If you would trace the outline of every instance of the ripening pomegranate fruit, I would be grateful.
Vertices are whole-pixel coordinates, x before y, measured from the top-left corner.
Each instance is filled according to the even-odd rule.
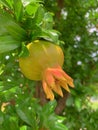
[[[71,87],[74,87],[73,80],[72,78],[65,73],[62,69],[63,64],[64,60],[64,57],[62,49],[58,46],[50,42],[42,40],[37,40],[33,42],[32,42],[27,45],[27,47],[29,51],[29,56],[25,57],[21,57],[19,60],[19,65],[21,69],[21,71],[28,79],[33,80],[39,81],[41,80],[43,85],[43,89],[45,93],[47,98],[51,100],[55,99],[54,98],[54,94],[53,91],[60,95],[62,97],[63,97],[63,93],[61,87],[62,87],[69,92],[70,92],[68,85]]]

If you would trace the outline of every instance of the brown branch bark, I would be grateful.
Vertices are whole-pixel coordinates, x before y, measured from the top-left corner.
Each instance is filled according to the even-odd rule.
[[[40,99],[40,103],[42,106],[48,102],[48,100],[46,98],[45,94],[43,90],[42,83],[41,82],[37,82],[36,88],[35,95],[36,98]]]
[[[64,6],[64,0],[57,0],[58,7],[58,11],[56,15],[58,19],[61,17],[61,11]]]
[[[41,82],[37,82],[36,88],[35,97],[39,99],[40,101],[40,103],[42,106],[46,104],[49,100],[46,99],[46,96],[43,90],[43,88]],[[55,113],[59,115],[62,113],[66,106],[66,101],[69,95],[69,93],[65,91],[64,92],[64,97],[62,98],[63,97],[59,97],[59,99],[57,101],[57,105],[55,109]]]
[[[57,102],[57,105],[55,109],[55,113],[59,115],[62,113],[66,106],[66,101],[69,95],[69,93],[65,91],[64,92],[64,96],[59,98]]]

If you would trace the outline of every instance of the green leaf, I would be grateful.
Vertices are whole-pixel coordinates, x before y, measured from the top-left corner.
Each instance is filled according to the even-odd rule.
[[[10,36],[8,35],[4,36],[0,36],[0,53],[1,53],[5,52],[10,51],[19,47],[21,43],[22,42],[17,41]]]
[[[57,31],[53,30],[42,29],[42,33],[40,37],[44,38],[45,39],[58,44],[58,38],[59,36]]]
[[[29,52],[25,44],[23,42],[22,45],[22,49],[19,55],[19,57],[24,57],[29,56]]]
[[[30,113],[22,111],[21,109],[17,109],[17,112],[20,118],[29,125],[32,126],[32,124],[29,118],[30,118],[30,114],[28,118],[28,114]]]
[[[27,130],[27,126],[23,126],[19,128],[21,129],[19,130]]]
[[[37,120],[36,116],[36,112],[37,108],[35,111],[36,104],[34,103],[33,105],[33,99],[31,104],[31,98],[29,97],[30,98],[26,98],[24,102],[23,101],[21,102],[19,98],[19,103],[16,107],[16,111],[21,120],[26,123],[30,126],[31,126],[33,130],[35,128],[36,130],[37,124],[36,118]]]
[[[37,3],[41,2],[42,4],[43,0],[22,0],[24,6],[26,7],[28,4],[33,3]]]
[[[65,119],[66,118],[62,116],[58,116],[57,114],[57,121],[58,123],[62,123]]]
[[[4,13],[4,12],[0,10],[0,35],[5,35],[9,34],[15,39],[19,41],[24,41],[26,38],[26,33],[24,29],[22,28],[20,28],[22,27],[18,25],[14,20],[8,13]]]
[[[13,12],[14,16],[15,14],[16,21],[21,21],[23,13],[23,5],[21,1],[22,0],[1,0],[1,3],[9,9],[9,11]]]
[[[56,100],[52,101],[51,101],[44,105],[42,109],[42,112],[38,115],[40,115],[40,127],[45,126],[45,127],[50,129],[53,130],[65,130],[63,129],[67,127],[64,126],[62,122],[66,119],[64,118],[66,117],[58,116],[54,113],[54,110],[56,106]],[[64,129],[66,130],[68,129]]]
[[[9,130],[19,130],[17,118],[18,117],[10,116],[5,115],[4,117],[4,121],[2,125],[2,130],[8,130],[9,127]]]
[[[24,41],[26,38],[26,34],[24,30],[16,24],[14,23],[10,24],[12,25],[6,25],[6,28],[10,35],[14,38],[19,41]]]
[[[32,3],[26,6],[26,12],[30,15],[34,15],[36,12],[39,6],[39,4],[37,3]]]
[[[51,101],[44,105],[43,110],[43,114],[46,114],[44,115],[49,114],[53,112],[54,112],[54,110],[57,104],[56,100],[52,100],[54,101]]]
[[[58,123],[60,124],[56,123],[54,128],[50,130],[68,130],[68,128],[64,125],[60,123]]]
[[[14,5],[13,3],[14,9],[14,14],[16,18],[17,21],[21,21],[23,14],[23,5],[21,1],[22,0],[14,0]]]
[[[42,29],[38,26],[35,25],[34,30],[32,30],[31,38],[33,42],[35,40],[39,37],[41,37],[42,33]]]
[[[0,0],[1,4],[2,4],[6,7],[10,9],[13,7],[13,0]]]
[[[75,105],[78,110],[81,110],[81,104],[82,106],[81,99],[77,97],[75,99]]]
[[[45,11],[43,7],[41,6],[40,5],[36,12],[35,16],[35,20],[37,25],[42,24],[42,20],[44,17]]]
[[[43,28],[44,28],[48,30],[49,28],[49,30],[53,28],[53,14],[49,12],[48,12],[44,14],[44,17],[42,21],[43,21],[43,26],[42,24]]]

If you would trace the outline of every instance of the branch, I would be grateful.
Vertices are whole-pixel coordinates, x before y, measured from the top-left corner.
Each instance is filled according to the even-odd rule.
[[[41,82],[37,82],[36,88],[35,97],[40,99],[40,103],[42,106],[48,102],[48,100],[46,98],[45,94],[43,90],[42,83]]]
[[[57,0],[58,8],[59,9],[56,15],[58,19],[61,17],[61,11],[64,6],[64,0]]]
[[[69,93],[65,91],[64,92],[64,96],[59,98],[57,102],[57,105],[55,109],[55,113],[59,115],[62,113],[66,105],[66,101],[69,95]]]
[[[35,97],[39,99],[40,101],[40,103],[42,106],[46,104],[49,100],[46,99],[46,96],[43,90],[42,83],[41,82],[37,82],[35,94]],[[62,113],[66,105],[66,101],[69,95],[69,93],[65,91],[64,92],[64,97],[62,98],[63,97],[59,97],[59,99],[57,101],[57,105],[55,109],[55,113],[59,115],[60,114]]]

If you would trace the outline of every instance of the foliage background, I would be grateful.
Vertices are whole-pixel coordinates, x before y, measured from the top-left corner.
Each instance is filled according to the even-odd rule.
[[[7,130],[9,127],[9,130],[38,130],[45,127],[51,130],[98,130],[98,79],[97,81],[98,74],[98,12],[98,0],[45,0],[41,1],[37,0],[23,0],[21,3],[21,0],[0,0],[0,64],[0,105],[2,109],[2,104],[10,102],[10,105],[6,105],[4,112],[0,111],[0,130]],[[68,97],[66,101],[66,105],[63,111],[60,115],[55,114],[54,111],[57,103],[56,99],[55,101],[46,103],[42,108],[37,99],[33,97],[35,90],[36,82],[28,80],[21,74],[18,63],[18,57],[27,55],[25,44],[38,38],[42,38],[53,42],[59,44],[62,48],[65,56],[65,60],[63,68],[74,80],[75,85],[75,89],[70,91],[72,92]],[[11,15],[13,19],[8,16]]]

